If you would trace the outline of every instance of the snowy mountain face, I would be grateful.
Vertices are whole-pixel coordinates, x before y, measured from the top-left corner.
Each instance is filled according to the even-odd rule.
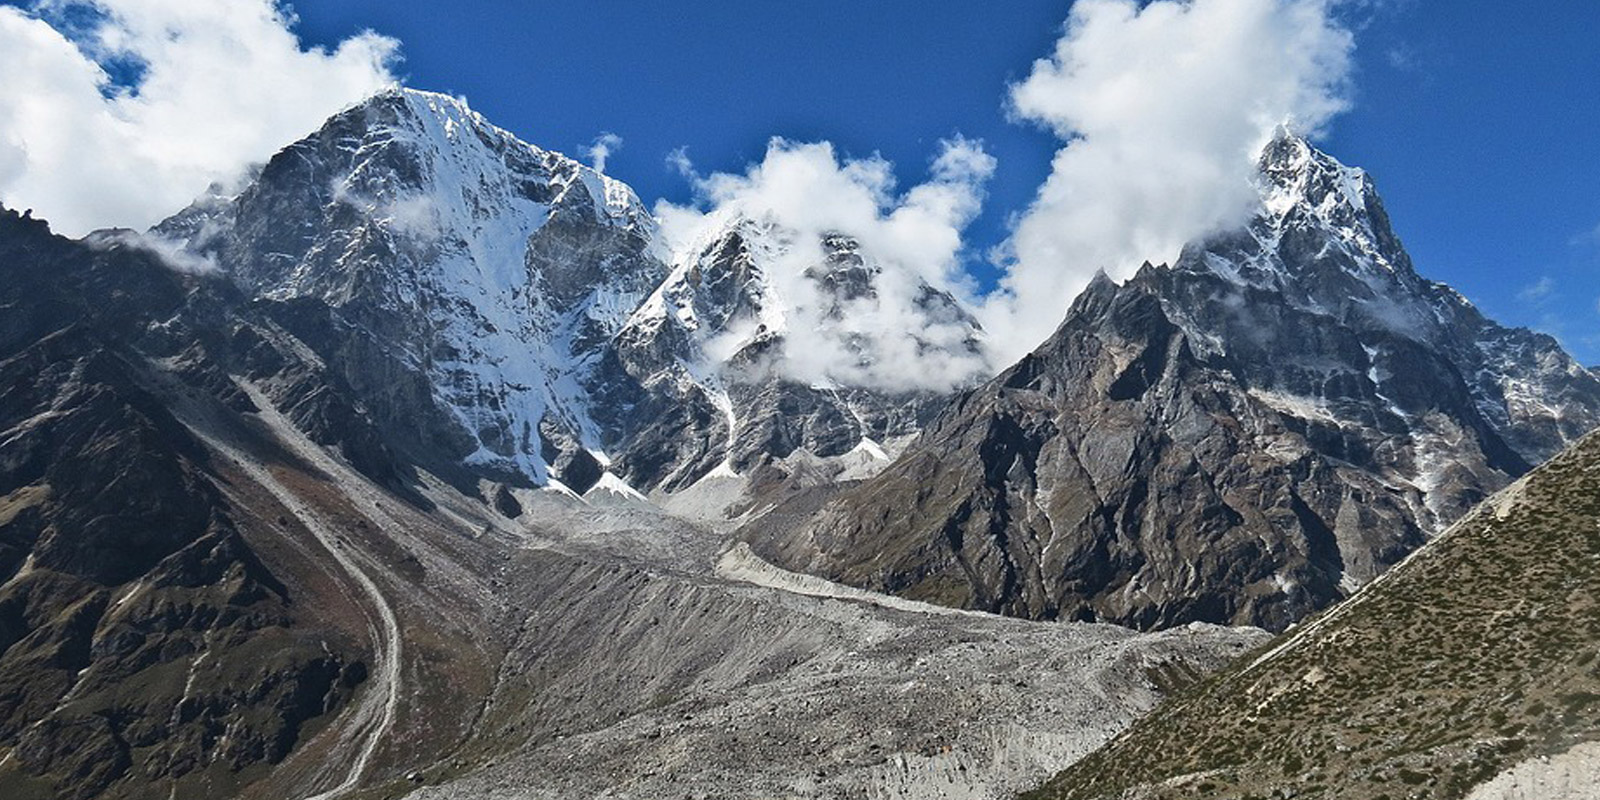
[[[1164,627],[1197,620],[1282,628],[1368,582],[1483,499],[1600,422],[1600,383],[1547,336],[1496,326],[1452,290],[1419,277],[1396,237],[1370,180],[1292,137],[1281,137],[1262,154],[1260,211],[1249,225],[1191,245],[1171,267],[1146,267],[1121,287],[1101,277],[1079,298],[1060,329],[1038,350],[940,415],[896,464],[787,529],[781,514],[746,531],[757,551],[788,566],[911,597],[1029,617],[1109,620],[1138,627]]]
[[[686,251],[658,290],[632,316],[617,339],[619,358],[628,373],[674,403],[665,414],[710,414],[716,423],[693,447],[696,455],[655,464],[651,457],[660,449],[640,448],[626,465],[647,484],[681,488],[710,471],[720,476],[747,475],[761,481],[788,480],[798,472],[838,473],[887,463],[886,448],[915,432],[944,401],[944,393],[912,387],[893,389],[862,386],[859,378],[884,356],[881,340],[853,328],[852,304],[874,301],[882,271],[850,236],[823,236],[818,261],[797,277],[814,307],[790,320],[798,305],[776,278],[779,260],[790,255],[795,234],[774,223],[734,217]],[[791,348],[813,346],[796,340],[794,325],[821,318],[821,336],[845,356],[808,380],[793,375]],[[977,324],[951,295],[922,284],[919,305],[960,327],[966,337],[949,348],[978,362]],[[664,448],[681,447],[684,442],[656,438]],[[812,341],[819,331],[806,331]]]
[[[396,427],[421,411],[446,457],[498,474],[547,481],[552,447],[569,442],[599,451],[602,437],[586,410],[582,383],[599,347],[615,332],[631,309],[663,276],[667,268],[652,250],[654,221],[628,188],[562,156],[524,145],[449,98],[396,90],[332,118],[321,131],[278,154],[238,198],[206,217],[191,212],[162,225],[163,234],[182,235],[258,296],[277,303],[312,297],[334,309],[349,342],[352,372],[374,367],[408,373],[396,387],[381,373],[368,376],[372,393],[406,388],[419,397],[386,398]]]
[[[864,449],[883,462],[880,442],[914,432],[941,395],[852,389],[850,382],[796,381],[762,353],[780,353],[785,328],[765,267],[794,244],[781,228],[734,220],[701,248],[673,257],[651,216],[629,188],[569,158],[522,143],[450,97],[397,88],[336,116],[318,132],[280,152],[237,197],[206,197],[156,229],[221,267],[308,342],[350,382],[402,451],[424,466],[461,484],[484,478],[514,484],[558,483],[581,494],[597,486],[619,493],[683,490],[713,473],[748,483],[750,470],[793,456],[828,460]],[[872,276],[843,268],[850,242],[841,236],[813,277],[825,296],[872,290]],[[970,322],[953,299],[930,288],[929,303]],[[855,457],[822,470],[832,475],[853,465]]]

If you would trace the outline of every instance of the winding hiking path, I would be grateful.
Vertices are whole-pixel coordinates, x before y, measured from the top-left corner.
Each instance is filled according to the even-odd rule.
[[[396,613],[368,571],[357,561],[357,555],[322,514],[304,501],[259,460],[202,429],[192,428],[212,449],[221,454],[281,503],[318,541],[365,597],[369,628],[377,661],[367,688],[340,740],[354,749],[346,775],[339,784],[305,800],[333,800],[358,786],[373,756],[395,722],[400,698],[402,642]],[[313,464],[324,460],[327,456],[280,418],[269,402],[253,392],[264,420],[297,455],[312,456]],[[286,429],[295,435],[285,435]]]

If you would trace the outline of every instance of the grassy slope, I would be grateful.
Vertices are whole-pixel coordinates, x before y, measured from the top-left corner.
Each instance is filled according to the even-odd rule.
[[[1026,798],[1323,798],[1458,798],[1502,769],[1530,757],[1564,751],[1577,742],[1600,739],[1600,438],[1594,434],[1472,513],[1455,528],[1345,604],[1328,611],[1161,708],[1117,740],[1060,775]]]

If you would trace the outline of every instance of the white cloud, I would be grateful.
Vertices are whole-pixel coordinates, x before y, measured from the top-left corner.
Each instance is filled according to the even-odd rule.
[[[1600,244],[1600,225],[1596,225],[1594,228],[1588,229],[1576,234],[1569,240],[1569,244],[1574,247],[1589,246]],[[1,165],[0,169],[4,169]]]
[[[841,159],[829,142],[804,144],[772,139],[762,162],[739,174],[717,173],[694,181],[700,201],[695,207],[658,203],[656,210],[671,245],[680,256],[692,254],[697,244],[737,218],[780,222],[791,243],[767,265],[767,278],[781,302],[787,338],[782,368],[793,378],[817,384],[840,384],[901,389],[913,387],[946,388],[988,370],[985,360],[961,347],[971,331],[960,322],[920,307],[916,301],[924,284],[964,294],[965,277],[960,264],[963,230],[980,211],[984,187],[996,164],[978,142],[959,138],[943,142],[925,182],[899,193],[890,164],[881,158]],[[805,271],[823,262],[821,236],[834,233],[853,237],[882,270],[875,281],[876,296],[849,303],[842,324],[825,319],[828,304]],[[865,338],[869,358],[859,360],[852,349]],[[688,170],[686,156],[671,161]]]
[[[385,198],[371,195],[353,189],[348,178],[330,183],[331,194],[334,200],[348,205],[369,218],[376,220],[393,230],[409,236],[425,240],[436,240],[444,233],[439,207],[440,198],[426,194],[402,194]]]
[[[591,160],[591,165],[596,172],[604,173],[610,156],[622,147],[623,139],[614,133],[602,132],[587,149]]]
[[[186,205],[212,182],[233,180],[248,163],[263,161],[277,149],[311,131],[337,110],[393,82],[388,66],[396,59],[398,42],[369,32],[350,38],[331,51],[304,48],[292,31],[294,17],[272,0],[45,0],[29,10],[0,6],[0,161],[0,200],[9,206],[32,208],[58,230],[76,235],[105,225],[144,228]],[[94,28],[66,36],[46,21],[88,11],[101,20]],[[102,65],[114,62],[139,66],[136,86],[116,86]]]
[[[180,272],[195,274],[215,273],[220,269],[212,258],[192,252],[179,243],[151,234],[128,230],[110,230],[90,237],[86,240],[90,246],[103,250],[113,250],[119,248],[129,248],[152,254],[169,267]]]
[[[665,159],[667,166],[680,175],[691,180],[697,179],[692,160],[689,158],[687,147],[678,147],[671,151]]]
[[[1144,261],[1171,261],[1185,244],[1211,231],[1245,222],[1259,196],[1254,186],[1256,158],[1278,125],[1286,123],[1299,132],[1314,133],[1346,108],[1353,36],[1333,15],[1332,0],[1159,0],[1145,4],[1127,0],[1077,0],[1053,55],[1035,63],[1031,74],[1010,90],[1016,115],[1045,125],[1065,141],[1031,207],[1021,216],[1002,256],[1009,272],[983,311],[999,359],[1009,362],[1034,347],[1058,325],[1069,304],[1100,268],[1117,279],[1128,277]]]
[[[1525,304],[1537,304],[1551,296],[1555,289],[1555,282],[1550,276],[1544,276],[1536,282],[1525,287],[1518,292],[1517,298]]]

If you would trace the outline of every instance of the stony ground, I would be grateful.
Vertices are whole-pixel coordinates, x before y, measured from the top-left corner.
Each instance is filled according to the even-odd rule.
[[[1197,626],[1149,636],[1115,626],[1039,623],[924,605],[788,573],[758,559],[726,533],[676,518],[638,500],[584,501],[550,492],[515,491],[516,519],[438,482],[425,483],[423,503],[409,502],[379,487],[301,433],[265,400],[266,387],[239,382],[260,408],[246,427],[224,425],[200,407],[179,406],[179,419],[203,441],[227,497],[264,513],[245,532],[268,543],[284,529],[335,585],[356,631],[366,627],[368,678],[352,702],[250,789],[247,797],[399,798],[994,798],[1011,796],[1075,761],[1151,709],[1163,693],[1221,667],[1267,637],[1260,631]]]
[[[417,800],[456,798],[985,798],[1010,796],[1086,754],[1156,704],[1162,690],[1216,668],[1266,637],[1262,632],[1197,626],[1149,636],[1110,626],[1043,624],[926,606],[785,573],[707,531],[634,506],[601,511],[524,495],[534,525],[503,575],[519,631],[471,742],[450,761],[415,771]]]
[[[1530,759],[1502,773],[1474,790],[1467,800],[1590,800],[1600,794],[1600,744],[1586,742],[1558,755]]]

